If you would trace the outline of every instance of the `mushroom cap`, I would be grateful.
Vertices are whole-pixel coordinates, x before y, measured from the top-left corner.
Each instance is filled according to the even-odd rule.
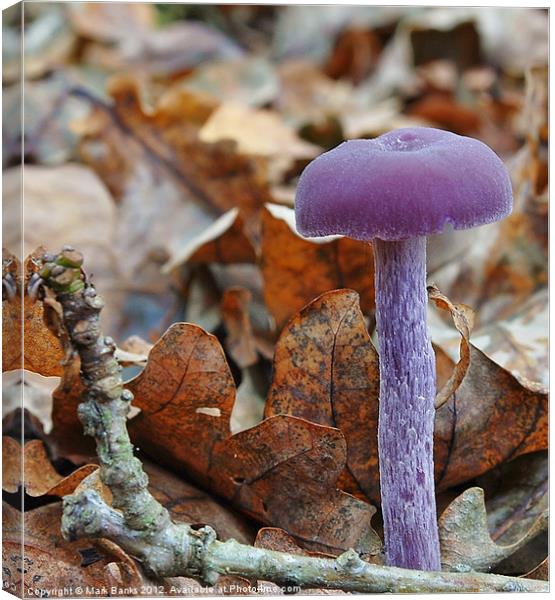
[[[361,139],[346,141],[334,149],[319,156],[307,166],[300,178],[297,190],[295,209],[297,229],[303,236],[316,237],[338,234],[361,240],[381,239],[390,241],[440,233],[448,223],[456,229],[470,228],[502,219],[512,211],[512,193],[509,175],[500,158],[485,144],[475,139],[432,128],[417,127],[394,130],[374,139]]]

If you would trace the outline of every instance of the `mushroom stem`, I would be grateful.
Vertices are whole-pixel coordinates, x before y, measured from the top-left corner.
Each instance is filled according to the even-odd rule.
[[[380,396],[378,436],[380,481],[387,565],[414,569],[440,571],[440,554],[434,485],[433,442],[435,382],[435,358],[427,331],[426,318],[427,295],[426,288],[426,237],[418,237],[399,241],[374,240],[376,291],[376,316],[380,361]]]

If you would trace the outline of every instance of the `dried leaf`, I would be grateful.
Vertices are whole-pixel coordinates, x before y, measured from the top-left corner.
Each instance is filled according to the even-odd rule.
[[[248,310],[249,304],[252,298],[250,291],[240,287],[234,287],[226,290],[223,295],[221,305],[222,320],[226,329],[227,336],[225,342],[227,351],[240,368],[245,368],[255,364],[258,360],[257,350],[249,314]]]
[[[69,543],[62,539],[59,524],[62,516],[61,503],[49,504],[24,513],[23,556],[22,552],[22,538],[23,514],[3,502],[3,566],[4,588],[17,595],[23,590],[25,594],[41,597],[51,594],[55,591],[71,588],[73,594],[80,587],[84,596],[95,596],[94,589],[106,590],[101,595],[109,595],[105,584],[104,568],[115,559],[112,555],[100,552],[86,539]],[[95,554],[95,561],[83,566],[84,557],[92,552]]]
[[[347,441],[347,472],[343,475],[342,486],[349,486],[349,480],[352,489],[360,488],[371,501],[379,502],[378,461],[377,436],[379,383],[378,356],[366,328],[356,292],[349,290],[335,290],[319,297],[298,313],[287,325],[277,342],[274,359],[274,375],[266,406],[265,415],[287,414],[340,429]]]
[[[459,103],[453,98],[447,95],[441,94],[428,94],[411,106],[407,113],[408,115],[422,119],[434,125],[462,135],[476,135],[480,128],[481,124],[481,117],[477,110],[473,110]]]
[[[23,449],[17,441],[10,437],[4,437],[2,441],[3,445],[3,489],[8,492],[14,493],[23,485],[26,493],[33,498],[45,495],[62,496],[72,493],[81,480],[97,469],[97,465],[87,465],[74,471],[69,475],[64,477],[55,470],[47,454],[45,446],[42,440],[32,440],[26,443]]]
[[[515,376],[524,386],[532,388],[533,384],[543,387],[548,387],[548,296],[547,289],[543,288],[533,295],[516,313],[506,320],[494,322],[479,329],[473,336],[473,344],[494,361]]]
[[[194,325],[176,323],[151,350],[146,370],[128,384],[142,412],[128,424],[134,442],[150,454],[180,470],[189,473],[229,500],[238,508],[264,523],[283,527],[306,545],[339,550],[354,546],[370,556],[378,553],[379,540],[369,525],[374,508],[336,489],[336,481],[345,464],[345,441],[337,430],[290,417],[273,417],[252,428],[230,437],[229,420],[235,396],[235,387],[221,348],[216,339]],[[191,453],[187,440],[195,440],[195,452]],[[321,517],[327,515],[324,525]]]
[[[539,452],[520,457],[491,471],[478,479],[477,483],[486,490],[486,505],[488,513],[488,525],[493,539],[500,544],[513,544],[523,537],[533,527],[538,520],[543,519],[548,508],[548,459],[547,452]],[[505,560],[496,567],[496,572],[503,574],[521,574],[532,569],[543,561],[547,554],[548,548],[547,531],[535,538],[528,544]]]
[[[20,230],[18,226],[20,218],[20,197],[23,192],[25,200],[23,248],[26,255],[34,252],[38,246],[50,251],[58,251],[60,245],[76,245],[87,258],[88,270],[94,278],[94,282],[102,289],[107,306],[102,319],[108,329],[118,311],[118,297],[113,291],[113,283],[116,273],[113,254],[115,215],[114,202],[105,187],[92,170],[83,165],[69,163],[54,167],[46,167],[35,165],[25,165],[25,174],[21,190],[21,169],[13,166],[4,173],[4,194],[7,198],[4,211],[5,227],[4,244],[8,247],[20,248]],[[41,354],[41,360],[47,360],[47,354]],[[33,309],[41,312],[41,307]]]
[[[274,99],[279,90],[279,83],[275,71],[275,66],[267,57],[256,55],[247,56],[235,60],[213,61],[201,65],[183,81],[179,82],[178,86],[196,93],[203,93],[211,95],[221,101],[230,101],[247,106],[264,106]]]
[[[131,433],[139,443],[160,458],[171,461],[174,466],[184,466],[197,477],[203,478],[208,471],[213,447],[216,442],[229,436],[229,420],[235,396],[235,385],[221,347],[216,338],[195,325],[179,323],[172,326],[151,350],[147,366],[128,386],[135,396],[135,404],[142,412],[129,423]],[[183,442],[195,439],[195,453],[191,453],[189,445]]]
[[[184,20],[174,22],[162,28],[153,28],[140,35],[125,37],[121,49],[122,66],[139,66],[141,70],[161,76],[170,76],[187,71],[206,60],[216,60],[237,59],[243,55],[242,49],[231,39],[226,36],[221,30],[199,21]]]
[[[22,271],[16,258],[12,255],[5,255],[3,263],[3,278],[8,277],[14,286],[14,294],[4,294],[3,303],[3,321],[2,349],[3,371],[25,368],[45,376],[59,376],[62,372],[61,362],[64,356],[60,342],[45,324],[43,303],[25,293],[22,307],[21,288],[21,280],[26,288],[31,275],[38,270],[39,260],[45,249],[38,247],[25,261]],[[22,333],[24,333],[23,358],[21,354],[22,347]]]
[[[210,475],[212,480],[217,479],[218,490],[248,514],[268,525],[279,526],[296,538],[307,548],[337,554],[348,548],[353,548],[359,552],[376,560],[381,550],[381,541],[369,525],[376,508],[336,489],[336,483],[345,463],[346,444],[343,437],[338,430],[287,416],[277,416],[265,420],[257,426],[218,443],[213,454]]]
[[[547,516],[544,512],[522,538],[509,545],[501,545],[494,542],[490,536],[484,498],[484,491],[480,488],[474,487],[468,489],[451,503],[441,516],[439,522],[442,568],[446,570],[456,571],[469,568],[476,571],[488,572],[502,560],[513,554],[547,527]]]
[[[22,454],[20,445],[15,439],[5,436],[2,439],[2,489],[9,493],[17,493],[22,480]]]
[[[474,314],[471,308],[462,304],[454,304],[434,286],[428,286],[428,298],[433,301],[437,307],[450,312],[454,325],[461,336],[460,347],[460,359],[453,369],[452,373],[448,380],[437,393],[435,401],[435,408],[437,409],[445,403],[458,388],[467,372],[470,362],[470,344],[469,339],[474,323]]]
[[[256,254],[252,243],[245,233],[244,225],[237,208],[233,208],[222,215],[211,225],[192,239],[169,259],[163,268],[163,272],[168,272],[186,263],[243,263],[254,263],[256,259]]]
[[[110,81],[109,91],[114,100],[113,109],[104,107],[95,110],[83,130],[82,150],[86,161],[92,164],[119,201],[118,209],[120,226],[121,265],[125,275],[132,280],[135,287],[140,284],[158,288],[165,283],[160,277],[158,256],[165,255],[163,262],[174,256],[180,256],[189,245],[191,238],[210,225],[224,212],[237,206],[249,237],[256,240],[259,228],[258,215],[262,204],[270,199],[269,190],[265,177],[265,166],[260,162],[237,153],[232,142],[204,143],[198,137],[199,127],[214,108],[210,106],[198,123],[199,99],[186,92],[161,97],[152,109],[145,109],[138,83],[131,77],[121,76]]]
[[[275,157],[282,157],[288,159],[311,159],[321,152],[319,148],[300,139],[291,128],[272,111],[250,109],[240,104],[228,102],[221,105],[209,118],[200,131],[199,136],[202,141],[213,142],[228,139],[236,141],[240,152],[247,154]]]
[[[369,313],[374,309],[373,270],[373,254],[369,244],[345,238],[335,238],[309,239],[301,237],[296,231],[294,225],[294,215],[291,209],[275,205],[268,205],[262,215],[263,229],[261,253],[261,268],[264,281],[264,298],[266,305],[276,322],[276,327],[279,331],[295,313],[317,296],[329,290],[344,287],[351,287],[361,294],[363,312]]]
[[[509,373],[492,361],[478,349],[471,345],[468,371],[456,391],[447,402],[437,410],[434,437],[436,483],[439,489],[445,489],[473,478],[502,463],[521,455],[547,448],[547,394],[525,388]]]
[[[232,538],[244,544],[251,544],[254,538],[255,530],[249,522],[230,507],[207,494],[182,478],[178,477],[149,461],[145,461],[145,470],[149,478],[149,489],[156,499],[169,509],[174,521],[198,525],[209,525],[215,529],[220,539],[225,541]]]

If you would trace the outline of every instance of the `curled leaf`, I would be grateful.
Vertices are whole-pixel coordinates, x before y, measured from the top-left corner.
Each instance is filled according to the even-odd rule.
[[[459,386],[463,379],[468,369],[470,362],[470,350],[469,339],[474,323],[474,313],[471,308],[463,304],[454,304],[434,286],[428,286],[428,296],[439,308],[449,311],[452,317],[455,326],[461,335],[460,348],[460,358],[448,380],[438,392],[435,401],[435,408],[437,409],[445,403]]]
[[[456,571],[469,568],[477,571],[488,572],[502,560],[513,554],[547,527],[547,514],[543,512],[523,537],[509,545],[500,545],[493,541],[488,530],[488,523],[483,489],[476,487],[468,489],[453,501],[442,514],[438,523],[441,549],[442,569]]]

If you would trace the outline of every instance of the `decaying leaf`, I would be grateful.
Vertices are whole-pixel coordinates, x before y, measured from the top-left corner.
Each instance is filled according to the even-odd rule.
[[[13,293],[5,293],[3,298],[2,341],[2,353],[3,371],[25,368],[45,376],[59,376],[62,372],[61,362],[64,356],[60,342],[44,323],[44,304],[28,295],[26,288],[22,303],[21,290],[22,285],[26,287],[32,274],[38,270],[40,258],[45,249],[39,247],[27,257],[22,268],[15,256],[8,253],[4,255],[3,266],[3,279],[8,278],[13,289]],[[23,340],[23,356],[21,354]]]
[[[360,293],[363,311],[367,314],[374,309],[373,270],[373,254],[369,244],[345,238],[332,238],[310,239],[304,238],[297,233],[294,224],[294,214],[292,209],[276,205],[267,205],[262,216],[262,227],[261,268],[264,281],[264,299],[267,307],[274,318],[278,332],[295,313],[321,293],[343,287],[351,287]]]
[[[300,139],[291,128],[286,125],[275,113],[267,110],[254,110],[237,103],[224,103],[211,115],[200,131],[199,136],[202,141],[209,142],[216,142],[220,140],[229,139],[237,142],[239,151],[246,154],[273,157],[282,157],[286,159],[311,159],[320,153],[320,149],[316,146]]]
[[[266,524],[282,527],[307,548],[337,554],[347,548],[354,548],[362,554],[375,560],[381,550],[381,541],[369,524],[376,508],[336,489],[336,482],[344,466],[346,449],[344,438],[338,430],[287,416],[277,416],[265,420],[258,426],[239,433],[217,445],[212,458],[213,463],[209,475],[217,484],[217,489],[244,511]]]
[[[221,347],[216,338],[195,325],[180,323],[172,326],[150,352],[147,366],[128,386],[135,396],[135,403],[142,411],[130,424],[131,433],[140,444],[151,451],[155,449],[156,455],[161,458],[170,459],[175,466],[186,466],[191,473],[202,479],[208,471],[214,443],[229,436],[229,420],[235,394],[235,385]],[[194,439],[195,450],[193,454],[187,441]]]
[[[441,516],[439,526],[442,565],[443,569],[456,571],[470,568],[476,571],[488,572],[502,560],[513,554],[547,527],[547,513],[542,513],[529,530],[518,540],[508,545],[501,545],[493,541],[488,530],[488,523],[483,489],[476,487],[468,489],[451,503]]]
[[[375,475],[378,471],[377,432],[379,384],[378,356],[366,328],[356,292],[348,290],[336,290],[322,295],[298,313],[287,325],[277,342],[274,359],[274,375],[265,410],[266,416],[288,414],[340,429],[347,441],[347,469],[341,484],[352,490],[359,488],[374,502],[379,501],[379,482]]]
[[[549,306],[547,288],[539,290],[526,301],[515,314],[511,315],[508,319],[491,323],[479,329],[473,336],[473,344],[489,357],[516,377],[524,386],[532,387],[536,384],[539,388],[548,386],[548,328]]]
[[[369,524],[374,507],[336,489],[336,481],[344,467],[346,458],[344,438],[338,430],[287,416],[280,416],[265,420],[257,426],[230,436],[229,420],[235,397],[235,386],[221,348],[216,339],[192,324],[175,324],[151,350],[145,370],[128,384],[142,412],[129,423],[130,431],[135,444],[182,472],[186,471],[232,502],[236,507],[264,523],[283,527],[304,545],[336,551],[354,546],[367,555],[376,555],[379,551],[379,540]],[[194,453],[184,440],[195,440]]]
[[[252,297],[250,291],[240,287],[228,288],[224,293],[221,304],[222,319],[227,332],[226,343],[226,347],[229,353],[240,368],[244,368],[254,365],[258,360],[258,356],[251,322],[248,311],[249,303]]]
[[[237,208],[233,208],[225,213],[196,237],[195,237],[164,265],[163,269],[165,273],[187,262],[192,263],[253,263],[256,259],[256,254],[252,243],[245,233],[243,223]]]
[[[435,401],[435,408],[437,409],[445,403],[459,386],[463,379],[468,369],[470,362],[470,346],[469,339],[472,329],[474,321],[474,314],[471,308],[465,305],[459,304],[454,304],[434,286],[428,286],[428,296],[439,308],[449,311],[452,317],[455,327],[461,336],[460,347],[460,359],[453,369],[452,373],[448,380],[437,393]]]
[[[509,373],[492,361],[478,349],[470,345],[470,363],[466,374],[459,387],[447,402],[437,410],[434,437],[436,480],[439,489],[444,489],[473,478],[502,463],[521,455],[547,448],[547,394],[528,389]]]
[[[115,193],[116,197],[126,202],[131,194],[139,194],[144,204],[145,184],[160,188],[164,202],[158,202],[155,207],[164,211],[155,217],[157,223],[163,219],[170,220],[168,200],[175,196],[172,218],[185,214],[189,220],[184,220],[180,238],[173,240],[166,224],[164,245],[172,249],[184,237],[184,232],[198,231],[199,225],[206,226],[222,213],[237,206],[244,220],[248,231],[254,233],[257,226],[253,220],[263,203],[270,200],[262,164],[236,152],[232,143],[203,143],[199,137],[199,130],[214,108],[208,105],[201,117],[198,109],[199,99],[186,92],[161,97],[153,109],[145,108],[138,82],[131,77],[121,76],[110,80],[109,91],[115,103],[111,114],[103,110],[94,112],[85,130],[86,135],[85,159],[90,161]],[[107,146],[107,153],[100,161],[86,150],[92,143],[100,143]],[[141,204],[141,214],[145,215],[145,206]],[[149,231],[148,239],[154,239]]]
[[[488,525],[493,540],[500,544],[509,545],[518,541],[544,517],[548,508],[548,453],[544,451],[522,456],[493,470],[478,478],[477,483],[486,490],[486,505],[488,517]],[[496,572],[504,574],[521,574],[534,568],[542,562],[547,555],[548,549],[547,531],[544,531],[519,550],[497,565]]]
[[[177,521],[197,525],[209,525],[216,530],[219,539],[226,540],[232,538],[242,543],[249,544],[253,542],[255,530],[243,517],[233,510],[183,479],[149,461],[145,461],[145,470],[149,478],[149,488],[156,499],[169,509],[173,518]]]
[[[23,589],[25,594],[40,597],[65,588],[89,590],[86,596],[95,596],[94,589],[102,589],[105,584],[105,567],[115,559],[111,554],[103,553],[87,539],[69,543],[62,539],[60,528],[62,509],[61,503],[48,504],[22,514],[4,502],[2,510],[3,522],[3,573],[5,589],[17,595]],[[22,530],[24,522],[24,535],[22,541]],[[23,540],[23,556],[21,550]]]
[[[76,470],[69,475],[64,477],[55,470],[47,454],[46,449],[42,440],[30,440],[22,449],[18,442],[10,437],[4,437],[2,441],[3,449],[3,489],[10,493],[15,493],[23,485],[27,494],[32,497],[37,497],[45,495],[62,496],[72,493],[81,480],[97,469],[97,465],[86,465]]]
[[[325,294],[305,308],[287,327],[276,348],[275,377],[268,401],[267,414],[283,413],[303,417],[322,424],[332,424],[341,429],[347,440],[349,469],[360,487],[372,501],[376,503],[379,483],[376,442],[379,382],[376,356],[369,339],[353,292],[336,291]],[[510,374],[470,344],[465,350],[473,317],[466,307],[452,304],[444,297],[435,293],[438,302],[450,308],[463,335],[463,358],[457,368],[439,348],[438,353],[438,374],[449,393],[445,402],[436,412],[434,453],[438,490],[443,490],[471,479],[502,463],[521,455],[543,449],[547,446],[547,397],[543,392],[525,387]],[[351,317],[343,322],[345,342],[335,346],[328,315],[341,315],[342,303],[352,308]],[[330,403],[333,397],[339,398],[338,389],[330,385],[330,376],[352,378],[353,382],[346,387],[344,418],[339,411],[339,403]],[[331,370],[331,357],[344,349],[346,353],[338,369]],[[348,479],[341,482],[349,491]],[[351,354],[353,344],[359,355]]]

